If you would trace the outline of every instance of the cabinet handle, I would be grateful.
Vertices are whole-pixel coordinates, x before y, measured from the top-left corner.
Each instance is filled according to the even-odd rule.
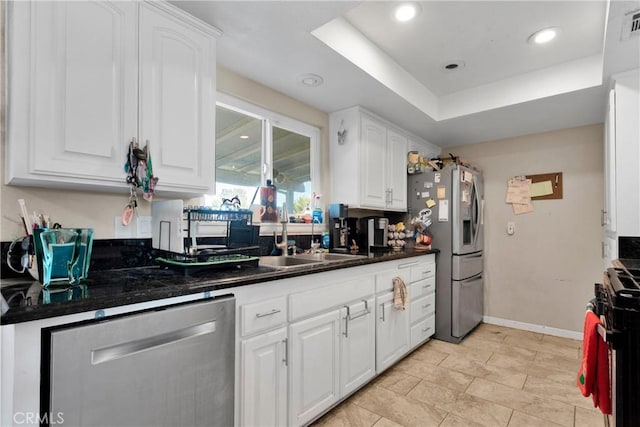
[[[426,284],[428,285],[423,285],[422,288],[427,289],[432,287],[432,285],[430,284]]]
[[[282,340],[282,342],[284,346],[284,355],[282,360],[285,366],[288,366],[288,338],[286,338]]]
[[[371,312],[370,311],[368,307],[368,303],[365,299],[361,301],[364,302],[364,310],[352,317],[349,311],[349,309],[347,306],[347,311],[349,319],[350,320],[354,320],[367,315]]]
[[[423,275],[427,275],[431,273],[431,270],[425,270],[427,271],[423,271],[422,274]]]
[[[427,332],[431,330],[431,328],[429,327],[427,328],[422,330],[422,332]]]
[[[417,260],[412,262],[405,263],[398,265],[398,269],[404,269],[414,265],[418,264]]]
[[[384,323],[385,321],[385,303],[383,303],[381,304],[382,312],[382,317],[380,318]]]
[[[346,337],[344,338],[348,338],[348,324],[350,316],[350,308],[347,306],[345,306],[345,308],[347,312],[346,316],[344,317],[345,323],[345,329],[343,333],[342,334]]]
[[[282,311],[279,309],[274,309],[269,312],[263,313],[258,313],[256,314],[256,318],[259,318],[268,316],[279,313]]]
[[[423,305],[422,308],[427,308],[431,306],[431,304],[425,304],[427,305]]]

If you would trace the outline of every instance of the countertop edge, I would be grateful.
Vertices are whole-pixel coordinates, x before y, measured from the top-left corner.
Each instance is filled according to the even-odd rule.
[[[433,249],[428,251],[407,251],[395,252],[371,258],[361,258],[336,262],[330,264],[309,266],[303,269],[279,270],[229,277],[228,279],[194,280],[192,284],[183,283],[138,291],[120,293],[117,297],[100,297],[42,305],[36,305],[12,308],[0,318],[1,326],[69,315],[90,311],[105,309],[177,297],[209,291],[216,291],[272,281],[347,268],[440,253],[438,249]]]

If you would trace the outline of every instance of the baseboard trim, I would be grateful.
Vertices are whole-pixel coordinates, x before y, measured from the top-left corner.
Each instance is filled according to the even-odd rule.
[[[533,324],[498,318],[487,316],[483,316],[483,322],[486,323],[534,332],[539,333],[566,338],[569,338],[582,341],[583,339],[583,332],[574,331]]]

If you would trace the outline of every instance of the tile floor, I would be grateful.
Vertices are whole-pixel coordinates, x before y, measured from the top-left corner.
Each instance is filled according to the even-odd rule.
[[[581,354],[581,341],[561,338],[488,324],[482,324],[459,345],[432,339],[313,424],[317,427],[362,427],[433,426],[450,427],[495,426],[524,427],[558,426],[579,427],[604,426],[603,416],[593,405],[591,398],[584,398],[574,384]]]

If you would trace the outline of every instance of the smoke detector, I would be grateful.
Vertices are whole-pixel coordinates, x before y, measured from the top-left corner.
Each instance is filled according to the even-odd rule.
[[[640,35],[640,9],[639,9],[626,13],[623,20],[621,35],[621,40],[626,40],[632,37],[636,37]]]
[[[319,86],[323,84],[324,80],[321,76],[315,74],[309,73],[298,76],[298,82],[303,85],[306,86],[311,87],[315,87]]]

